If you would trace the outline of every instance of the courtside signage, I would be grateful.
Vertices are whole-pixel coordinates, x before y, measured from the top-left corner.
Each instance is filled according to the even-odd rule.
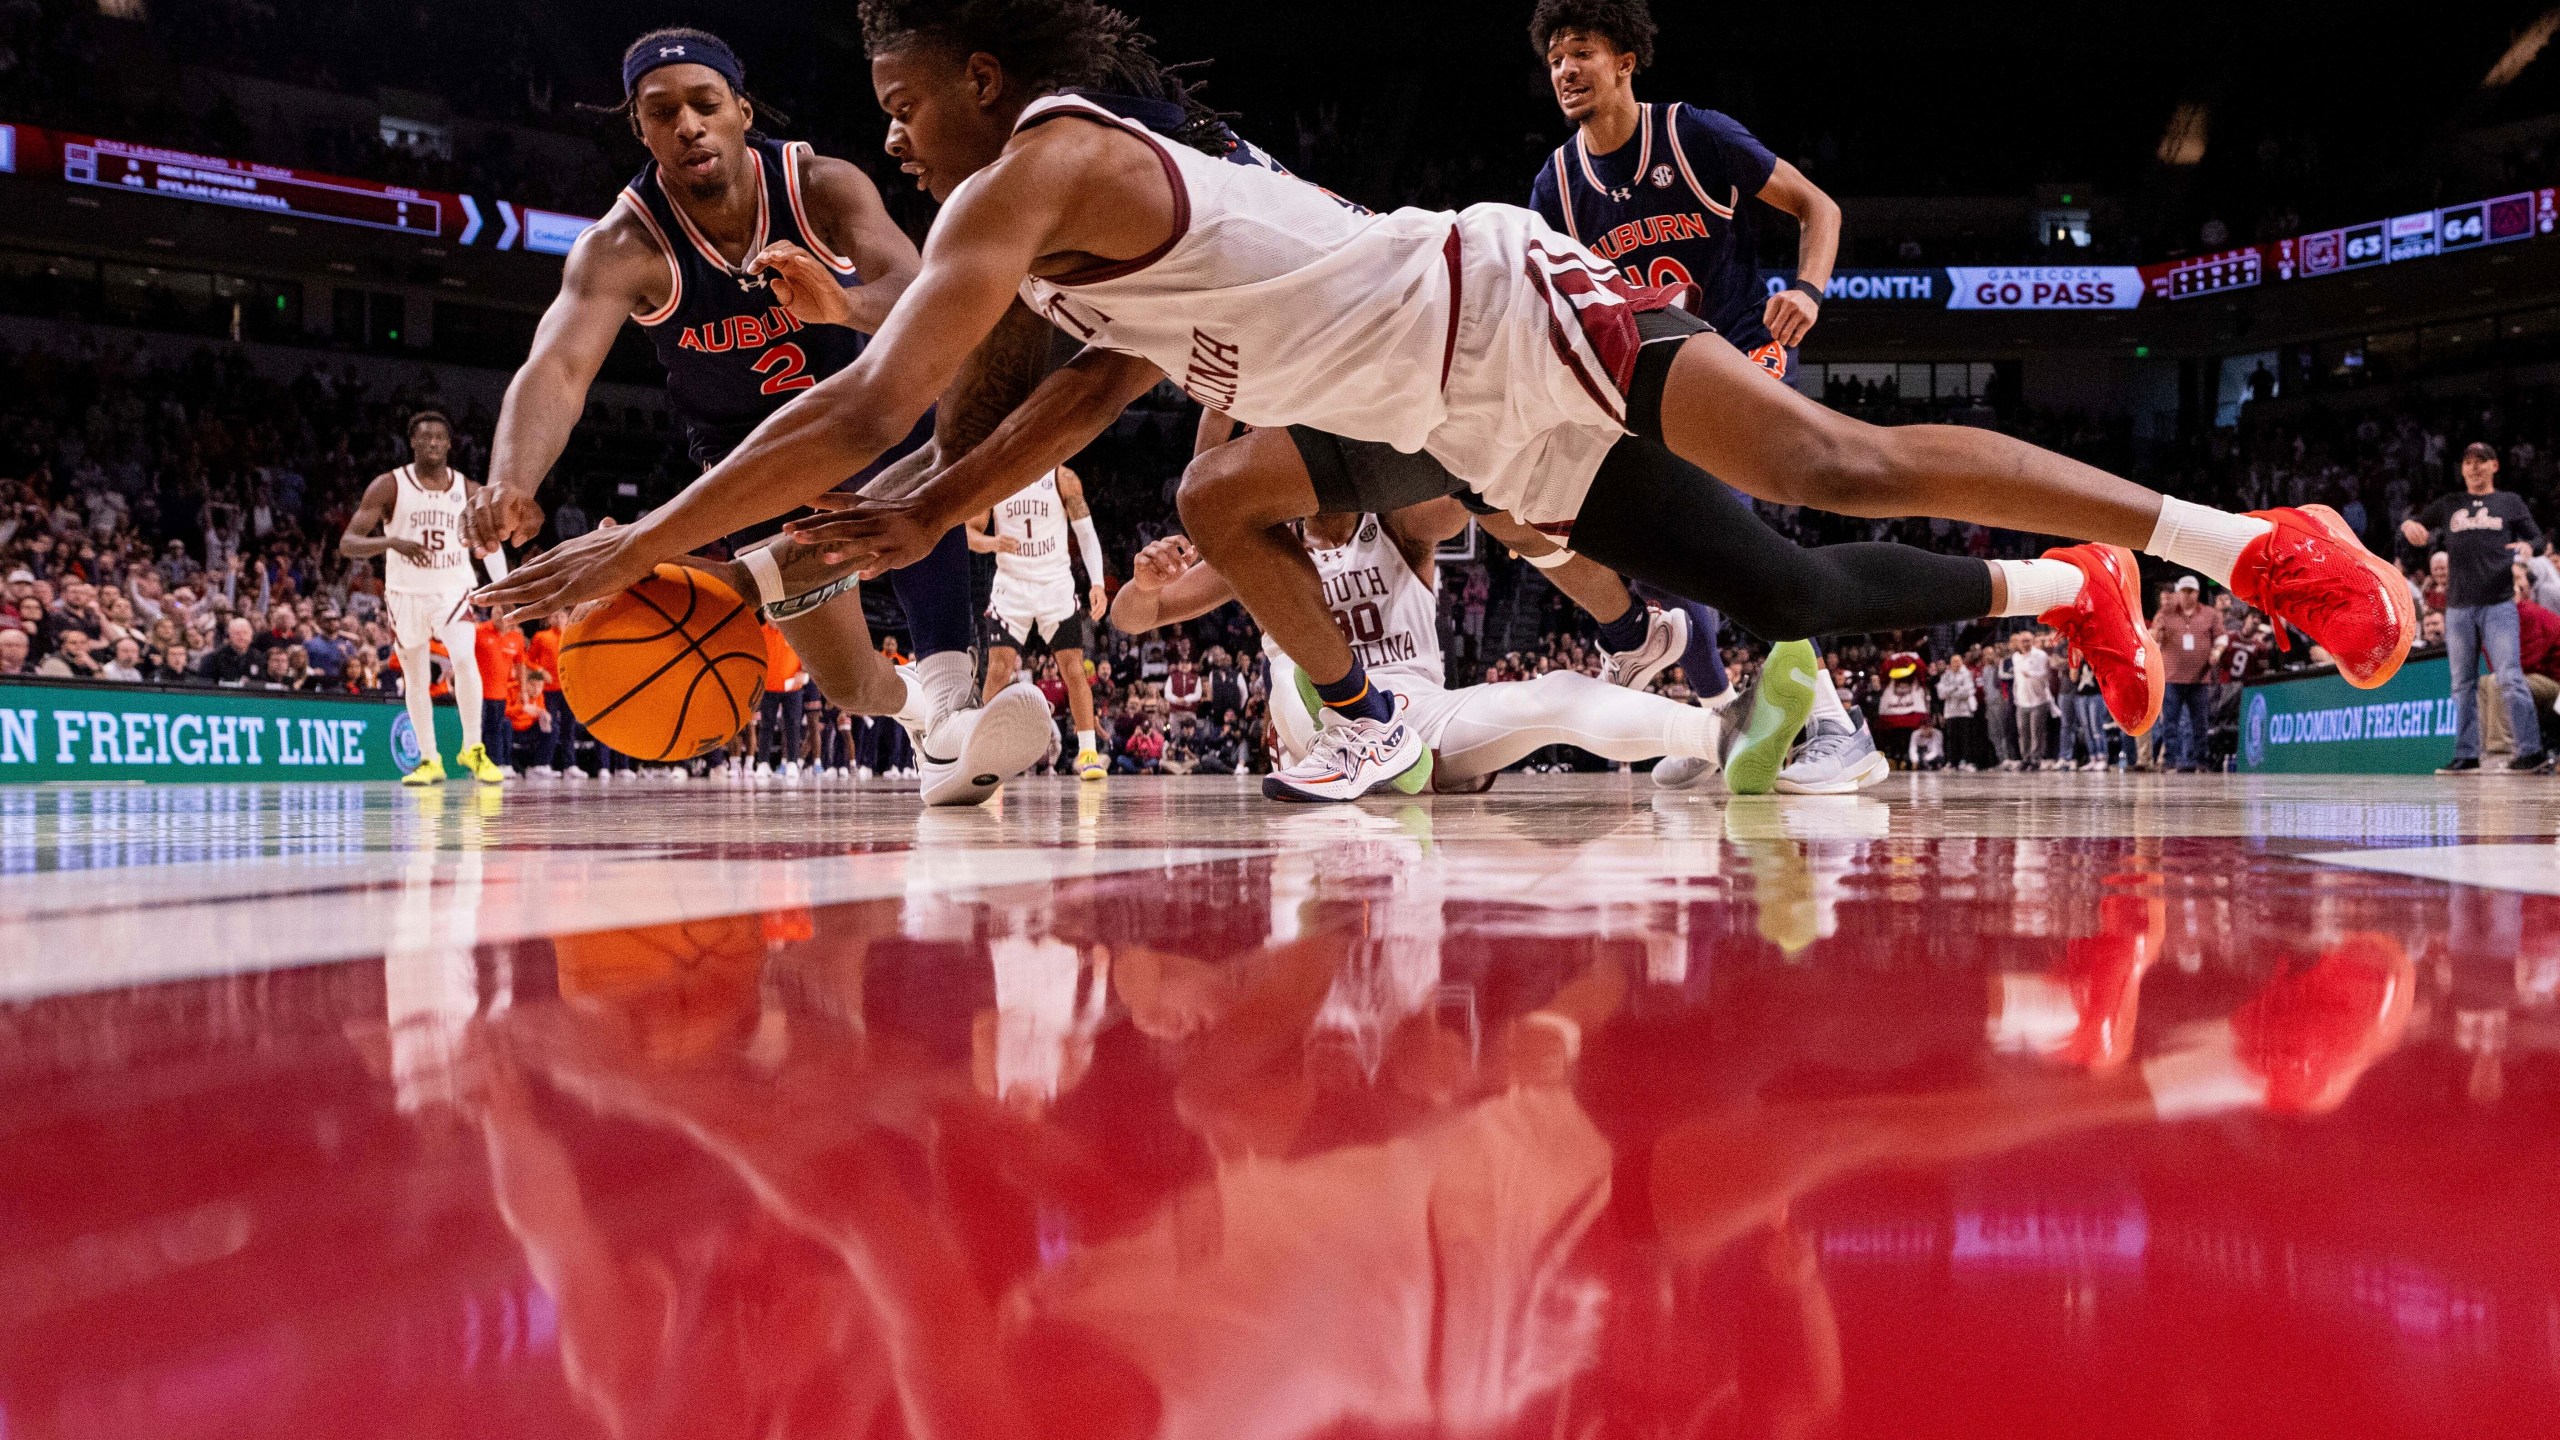
[[[213,688],[70,684],[0,680],[0,784],[69,781],[393,781],[419,761],[420,749],[403,705],[388,701]],[[450,706],[437,710],[440,754],[458,751],[461,727]]]
[[[2241,770],[2262,773],[2429,774],[2450,758],[2456,732],[2447,661],[2441,652],[2425,658],[2412,658],[2392,681],[2375,691],[2356,690],[2333,673],[2252,684],[2245,692],[2241,708],[2238,757]]]

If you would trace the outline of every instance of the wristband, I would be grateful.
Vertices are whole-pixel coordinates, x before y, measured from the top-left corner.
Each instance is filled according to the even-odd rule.
[[[1824,303],[1827,297],[1825,289],[1801,278],[1790,281],[1788,288],[1793,291],[1807,295],[1819,306]]]
[[[1534,556],[1524,554],[1520,557],[1533,567],[1543,571],[1551,571],[1563,568],[1575,558],[1575,553],[1568,549],[1560,548],[1547,554]]]

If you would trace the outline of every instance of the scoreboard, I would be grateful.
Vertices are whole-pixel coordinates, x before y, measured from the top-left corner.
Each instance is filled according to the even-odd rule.
[[[2280,279],[2308,278],[2451,253],[2553,233],[2555,226],[2555,191],[2547,187],[2278,240],[2273,249]]]
[[[2185,259],[2152,268],[2156,273],[2146,274],[2152,296],[2173,300],[2256,286],[2263,280],[2263,257],[2259,248],[2253,246],[2216,254]]]
[[[395,232],[461,245],[562,255],[593,220],[445,191],[407,187],[28,126],[0,125],[0,171],[53,174],[69,184],[308,220]]]
[[[300,173],[290,169],[195,155],[110,140],[72,141],[62,145],[62,176],[70,183],[150,193],[160,196],[433,237],[447,234],[443,199],[419,190]]]

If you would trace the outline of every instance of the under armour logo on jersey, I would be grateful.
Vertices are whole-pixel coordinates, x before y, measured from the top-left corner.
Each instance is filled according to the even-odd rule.
[[[769,276],[761,273],[742,273],[735,277],[742,291],[751,293],[758,290],[770,288],[771,280]]]
[[[1669,165],[1658,165],[1650,172],[1651,183],[1658,189],[1668,189],[1674,184],[1675,174]]]

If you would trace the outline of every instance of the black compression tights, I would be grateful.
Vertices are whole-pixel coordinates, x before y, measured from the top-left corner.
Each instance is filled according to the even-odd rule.
[[[1805,549],[1775,531],[1722,483],[1653,441],[1632,437],[1618,442],[1596,477],[1572,529],[1570,547],[1601,565],[1714,608],[1767,642],[1922,627],[1981,618],[1992,609],[1990,569],[1985,562],[1892,544],[1864,543]]]

